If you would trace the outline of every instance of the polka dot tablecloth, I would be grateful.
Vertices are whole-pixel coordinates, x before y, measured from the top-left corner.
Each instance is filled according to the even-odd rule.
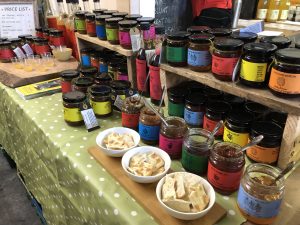
[[[95,140],[97,135],[101,130],[116,126],[121,126],[120,113],[114,113],[113,117],[99,120],[102,129],[88,133],[84,127],[75,128],[67,125],[64,121],[61,93],[29,100],[22,100],[15,91],[0,84],[0,109],[1,113],[0,120],[0,142],[15,161],[26,182],[28,188],[42,205],[44,215],[49,225],[84,225],[153,225],[157,224],[150,215],[146,213],[143,209],[106,170],[100,166],[86,150],[90,147],[96,145]],[[244,220],[241,216],[236,206],[236,193],[228,197],[217,195],[217,202],[223,206],[228,212],[226,218],[219,221],[218,225],[240,225]],[[178,161],[174,161],[171,168],[175,171],[181,171],[182,167]]]

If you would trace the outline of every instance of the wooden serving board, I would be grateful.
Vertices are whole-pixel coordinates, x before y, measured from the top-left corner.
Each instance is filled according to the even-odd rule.
[[[22,69],[17,69],[11,64],[13,63],[0,63],[0,82],[9,87],[15,88],[18,87],[47,80],[57,78],[60,76],[60,72],[64,71],[65,70],[70,70],[77,69],[78,65],[78,63],[75,58],[71,58],[69,61],[63,62],[62,62],[55,60],[56,65],[52,68],[45,72],[42,72],[35,70],[31,72],[27,72]]]
[[[157,183],[149,184],[143,184],[137,183],[131,180],[125,173],[121,165],[121,158],[115,158],[107,156],[97,147],[93,147],[87,150],[95,159],[99,163],[126,189],[131,196],[135,198],[140,205],[152,216],[154,217],[157,222],[161,225],[212,225],[216,223],[226,215],[226,210],[217,203],[213,207],[208,214],[201,218],[196,220],[190,221],[186,221],[177,219],[173,217],[166,213],[159,203],[156,197],[155,189]]]

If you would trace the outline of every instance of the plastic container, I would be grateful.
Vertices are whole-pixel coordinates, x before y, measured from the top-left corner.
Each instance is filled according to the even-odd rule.
[[[113,112],[112,107],[111,98],[110,93],[111,95],[111,89],[109,86],[99,85],[93,85],[88,88],[88,90],[90,103],[97,118],[100,118],[107,117],[111,116]]]

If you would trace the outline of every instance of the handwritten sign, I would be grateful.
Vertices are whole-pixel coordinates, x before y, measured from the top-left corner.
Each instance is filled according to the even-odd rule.
[[[31,34],[33,35],[35,31],[34,12],[33,4],[31,3],[0,3],[0,37],[15,38],[19,35],[24,34]]]

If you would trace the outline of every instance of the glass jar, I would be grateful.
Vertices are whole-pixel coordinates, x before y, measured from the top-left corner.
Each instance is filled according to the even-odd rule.
[[[139,118],[141,109],[144,107],[144,103],[142,99],[139,97],[135,96],[131,96],[131,97],[126,98],[123,104],[122,109],[122,125],[123,127],[127,127],[136,130],[138,130],[139,122]]]
[[[96,33],[97,37],[101,40],[106,40],[106,32],[105,25],[106,27],[105,19],[112,18],[112,16],[110,15],[98,15],[100,16],[96,16]]]
[[[124,20],[119,22],[119,38],[121,47],[123,47],[125,49],[132,49],[131,39],[130,34],[130,29],[134,29],[137,25],[137,21],[131,20]]]
[[[118,59],[112,59],[108,64],[108,73],[112,78],[113,80],[117,80],[118,72],[118,67],[120,64],[120,60]]]
[[[44,55],[43,54],[51,52],[51,50],[49,44],[48,45],[48,40],[44,38],[37,38],[35,39],[34,40],[34,47],[36,54],[40,55]]]
[[[107,39],[110,44],[116,45],[120,44],[119,39],[119,27],[118,23],[122,20],[124,19],[120,17],[115,17],[111,18],[105,19],[106,27],[106,33]]]
[[[127,81],[129,80],[128,77],[127,64],[122,64],[118,67],[117,72],[117,80],[123,80]]]
[[[286,48],[288,49],[281,49],[275,53],[275,63],[271,71],[270,79],[269,83],[269,87],[272,93],[278,96],[283,97],[300,97],[300,49]]]
[[[115,12],[117,13],[113,13],[112,16],[113,17],[120,17],[124,19],[128,14],[127,12]]]
[[[141,139],[142,142],[149,145],[155,145],[158,143],[159,139],[160,128],[161,122],[160,118],[150,109],[146,107],[143,107],[140,113],[139,122],[139,132]]]
[[[209,27],[205,26],[192,26],[188,28],[187,27],[187,32],[191,33],[192,34],[200,34],[207,33],[210,29]]]
[[[2,41],[4,42],[0,42],[0,61],[3,63],[9,63],[11,59],[12,58],[16,55],[14,53],[11,46],[11,42],[9,41]]]
[[[214,142],[214,138],[208,140],[210,140],[209,142],[207,141],[211,134],[212,133],[208,131],[200,128],[191,128],[193,129],[189,129],[184,138],[184,141],[182,147],[182,154],[181,163],[184,169],[189,172],[194,173],[198,175],[206,175],[207,171],[209,154]]]
[[[257,163],[255,164],[250,164],[247,168],[241,181],[240,187],[238,193],[237,201],[238,207],[243,216],[249,221],[258,224],[265,224],[263,225],[271,224],[274,222],[279,212],[285,188],[284,183],[282,178],[274,184],[271,185],[275,178],[280,174],[281,170],[277,168],[263,164]]]
[[[205,112],[205,100],[206,100],[202,93],[195,93],[188,95],[185,99],[184,118],[189,127],[202,127],[203,125],[203,119]]]
[[[176,67],[183,67],[187,65],[187,52],[188,42],[188,38],[190,34],[185,32],[174,32],[167,35],[167,61],[169,65]]]
[[[131,20],[138,21],[136,20],[142,17],[142,15],[138,14],[128,14],[130,15],[126,15],[125,18],[127,20]]]
[[[18,38],[22,39],[21,40],[21,45],[22,47],[25,43],[26,39],[26,37],[32,37],[32,35],[30,34],[25,34],[23,35],[18,35]]]
[[[248,32],[242,32],[236,31],[238,32],[233,32],[230,37],[230,38],[235,39],[237,39],[243,41],[245,44],[255,42],[257,39],[258,35],[256,33]]]
[[[185,88],[173,87],[172,88],[168,88],[168,100],[169,98],[168,105],[168,112],[169,116],[185,117],[184,116],[185,98],[189,93],[189,90]]]
[[[277,46],[277,49],[280,49],[289,48],[292,42],[288,37],[280,36],[263,36],[265,37],[261,37],[260,40],[261,43],[266,43],[273,44]]]
[[[99,70],[95,67],[89,66],[91,67],[81,67],[80,69],[81,77],[88,77],[94,79],[98,71]]]
[[[224,124],[224,128],[223,141],[233,143],[243,147],[248,143],[250,132],[251,125],[253,121],[253,115],[244,111],[233,111],[231,112],[230,112]]]
[[[34,34],[38,37],[43,38],[43,28],[42,27],[39,27],[35,28],[36,33]]]
[[[110,84],[111,89],[112,87],[112,94],[113,104],[117,97],[118,95],[120,99],[124,100],[128,97],[132,96],[134,93],[132,89],[130,89],[131,85],[132,84],[128,81],[120,80],[113,80]],[[118,111],[120,111],[121,108],[119,108],[114,105],[113,108]]]
[[[106,56],[102,56],[100,57],[99,58],[99,72],[102,73],[108,73],[108,60]]]
[[[202,88],[203,94],[208,101],[210,101],[217,100],[217,101],[223,98],[223,92],[219,90],[212,88],[208,86],[204,86],[206,87]]]
[[[77,78],[76,78],[72,80],[73,90],[78,91],[80,91],[86,94],[88,89],[92,84],[93,86],[93,80],[92,78],[84,77],[79,77]]]
[[[233,143],[225,142],[219,142],[214,144],[209,157],[207,176],[207,179],[217,192],[222,193],[220,194],[228,195],[238,190],[243,173],[245,162],[244,152],[238,152],[242,149],[240,146]]]
[[[221,39],[227,38],[230,37],[230,36],[232,32],[232,30],[231,29],[223,28],[213,28],[209,30],[208,33],[214,35],[216,40]]]
[[[56,47],[63,46],[65,46],[65,42],[63,34],[63,31],[59,30],[51,30],[49,33],[49,41],[50,45],[52,45]]]
[[[69,125],[72,126],[80,126],[84,124],[84,122],[83,118],[81,114],[80,106],[86,101],[86,95],[83,93],[79,91],[74,91],[72,92],[64,93],[63,96],[64,117],[65,122]]]
[[[149,49],[154,49],[155,47],[154,42],[155,44],[155,28],[154,24],[155,18],[151,17],[142,17],[135,19],[137,20],[139,24],[144,23],[148,23],[150,24],[149,33],[149,41],[148,45]]]
[[[84,49],[80,49],[81,59],[81,65],[84,66],[91,66],[91,53],[95,50],[92,48],[82,48]]]
[[[211,45],[214,38],[212,35],[208,34],[195,34],[190,36],[189,35],[189,39],[188,54],[187,63],[190,69],[198,72],[209,71],[211,68],[212,59],[210,51]]]
[[[85,19],[85,16],[86,12],[81,11],[77,11],[75,14],[75,29],[76,29],[78,33],[83,34],[87,34]]]
[[[75,70],[64,70],[66,71],[62,71],[60,75],[61,77],[61,83],[62,93],[64,93],[71,92],[72,90],[72,80],[75,78],[79,77],[79,72]]]
[[[98,36],[96,34],[96,29],[95,14],[91,13],[89,13],[85,15],[86,31],[88,35],[89,36],[94,37]]]
[[[111,92],[111,88],[109,86],[99,85],[93,85],[88,88],[88,90],[90,103],[97,118],[100,118],[107,117],[111,116],[113,112],[112,110],[111,95],[110,97]]]
[[[283,133],[283,128],[279,126],[279,125],[272,122],[266,121],[263,122],[261,121],[257,122],[252,123],[251,131],[251,136],[252,138],[259,135],[263,135],[264,137],[262,141],[258,144],[246,150],[246,155],[247,153],[248,158],[255,162],[257,162],[269,164],[276,164],[279,155],[281,143],[281,141]]]
[[[267,43],[249,43],[244,46],[243,53],[242,57],[240,73],[240,80],[242,84],[252,87],[258,88],[265,87],[269,81],[269,77],[267,72],[268,66],[272,61],[272,54],[276,51],[277,47],[275,45]]]
[[[269,108],[265,106],[258,103],[253,102],[249,101],[245,103],[244,107],[246,111],[250,113],[254,116],[254,120],[262,120],[264,119],[266,114],[269,112]]]
[[[111,15],[111,17],[113,13],[117,13],[119,11],[115,10],[106,10],[101,13],[104,15]]]
[[[99,15],[102,15],[104,11],[107,11],[107,9],[95,9],[94,8],[93,13],[97,15],[95,16]]]
[[[43,28],[43,38],[47,39],[49,42],[49,29],[47,28]]]
[[[28,44],[32,50],[35,55],[36,53],[35,46],[34,41],[35,43],[35,39],[39,39],[39,37],[33,36],[29,36],[25,38],[26,40],[26,44]]]
[[[235,67],[240,57],[242,52],[243,42],[239,40],[233,39],[219,39],[214,41],[214,48],[212,56],[212,72],[215,77],[220,80],[227,81],[231,81],[232,79],[232,75]]]
[[[92,66],[97,68],[97,71],[99,71],[99,56],[100,58],[102,53],[100,51],[96,51],[90,54],[91,66]]]
[[[232,109],[232,111],[238,111],[244,108],[245,101],[246,100],[237,96],[226,93],[224,93],[223,98],[224,101],[230,104],[230,105]]]
[[[106,73],[100,73],[100,72],[96,74],[94,79],[94,83],[97,84],[101,85],[105,85],[109,86],[111,81],[112,81],[112,78]]]
[[[12,39],[7,40],[11,42],[11,46],[13,50],[17,48],[20,48],[22,51],[21,39],[19,38],[10,38]]]

